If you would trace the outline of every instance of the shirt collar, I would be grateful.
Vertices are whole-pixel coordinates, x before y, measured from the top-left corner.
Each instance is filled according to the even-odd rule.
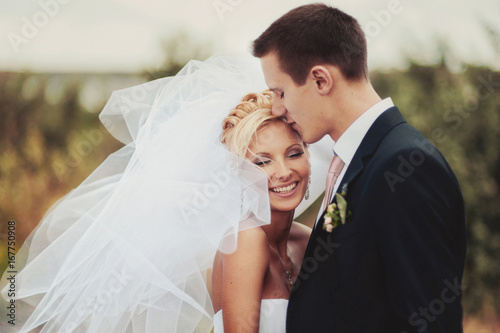
[[[351,161],[361,142],[371,126],[382,113],[389,108],[395,106],[391,98],[386,98],[383,100],[378,102],[366,111],[354,121],[335,143],[333,148],[335,154],[339,156],[345,164],[347,166]]]

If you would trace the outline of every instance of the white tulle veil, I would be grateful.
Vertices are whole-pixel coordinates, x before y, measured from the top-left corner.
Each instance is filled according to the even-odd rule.
[[[28,332],[36,328],[43,332],[211,332],[213,314],[206,273],[211,267],[217,248],[230,253],[236,246],[236,233],[243,228],[270,223],[266,176],[254,166],[230,153],[219,141],[223,119],[246,93],[266,90],[258,58],[215,56],[203,62],[191,61],[177,75],[114,92],[99,117],[111,134],[125,144],[123,148],[109,156],[84,182],[54,205],[22,247],[19,256],[26,255],[27,261],[17,277],[17,327],[24,323],[22,331]],[[300,213],[321,194],[331,154],[331,141],[325,139],[310,146],[312,170],[311,198],[300,205],[295,214]]]

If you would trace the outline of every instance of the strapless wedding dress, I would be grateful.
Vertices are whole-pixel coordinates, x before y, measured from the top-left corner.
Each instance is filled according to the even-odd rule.
[[[288,302],[286,299],[263,299],[261,302],[261,311],[260,320],[259,333],[282,333],[286,332],[286,317]],[[214,315],[214,333],[224,333],[222,309]]]

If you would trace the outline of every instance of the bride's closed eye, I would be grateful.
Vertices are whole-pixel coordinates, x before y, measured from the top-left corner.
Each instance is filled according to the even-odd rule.
[[[253,165],[254,164],[258,166],[262,166],[271,162],[271,160],[270,159],[266,159],[260,158],[253,161]]]
[[[305,153],[304,150],[300,149],[294,149],[286,153],[286,158],[293,159],[301,157]],[[254,164],[258,166],[263,166],[272,162],[272,159],[261,157],[257,157],[251,162]]]
[[[301,150],[299,151],[293,151],[288,154],[288,157],[291,158],[296,158],[302,156],[304,153],[305,152]]]

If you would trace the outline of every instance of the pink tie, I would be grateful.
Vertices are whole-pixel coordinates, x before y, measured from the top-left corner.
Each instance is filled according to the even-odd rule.
[[[326,209],[328,204],[329,204],[332,193],[333,190],[338,177],[340,175],[341,171],[344,166],[344,163],[338,155],[337,156],[336,154],[331,163],[327,177],[326,187],[324,200],[323,205],[323,210]]]

